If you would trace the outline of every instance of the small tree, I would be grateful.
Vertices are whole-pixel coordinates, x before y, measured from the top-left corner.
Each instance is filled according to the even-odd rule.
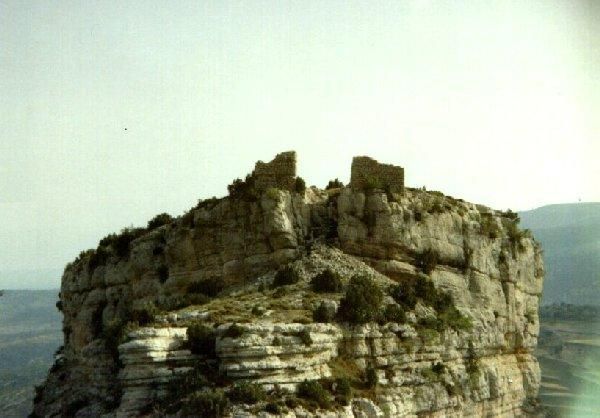
[[[369,322],[376,321],[379,316],[381,306],[383,299],[383,293],[379,287],[373,280],[366,276],[362,275],[353,276],[346,290],[345,296],[341,299],[338,313],[340,318],[345,321],[355,324],[363,324]]]
[[[162,213],[157,215],[152,219],[148,222],[147,228],[148,230],[152,230],[160,227],[167,224],[171,223],[173,220],[172,216],[166,213]]]
[[[187,328],[187,343],[190,349],[193,354],[202,354],[211,358],[215,356],[216,333],[212,328],[206,325],[197,323],[194,323]]]
[[[273,283],[273,287],[277,287],[294,284],[298,282],[300,278],[299,275],[293,267],[289,266],[285,266],[278,270],[275,276]]]
[[[299,193],[303,193],[306,189],[306,184],[303,178],[301,177],[296,177],[295,184],[295,191]]]
[[[341,277],[340,275],[329,268],[327,268],[312,278],[311,283],[312,287],[315,292],[340,292],[343,288]]]
[[[344,184],[337,178],[333,180],[331,180],[329,181],[326,187],[326,190],[339,188],[343,188],[344,186]]]

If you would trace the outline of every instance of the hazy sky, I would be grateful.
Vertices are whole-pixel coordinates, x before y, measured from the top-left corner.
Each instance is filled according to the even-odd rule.
[[[600,1],[439,2],[427,1],[358,2],[340,1],[177,1],[0,1],[0,288],[14,286],[6,270],[60,269],[84,248],[95,247],[100,237],[129,225],[142,225],[157,212],[179,215],[202,198],[224,195],[228,182],[249,172],[257,159],[269,160],[278,152],[295,148],[299,157],[299,173],[310,184],[323,185],[333,177],[348,181],[352,156],[367,154],[379,160],[404,166],[408,186],[423,186],[499,208],[527,209],[551,203],[600,200]],[[58,273],[38,285],[59,285]]]

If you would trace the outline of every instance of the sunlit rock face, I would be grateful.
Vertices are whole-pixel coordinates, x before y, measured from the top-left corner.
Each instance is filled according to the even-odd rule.
[[[524,416],[535,410],[540,374],[534,354],[539,329],[538,305],[544,279],[540,246],[528,235],[515,227],[514,216],[433,192],[404,188],[403,180],[362,178],[360,185],[327,190],[295,188],[295,153],[278,156],[275,176],[266,163],[260,164],[261,188],[253,188],[250,180],[225,198],[206,200],[182,216],[153,230],[135,231],[125,247],[115,240],[93,252],[84,253],[64,270],[61,292],[65,345],[35,401],[35,416],[159,416],[174,382],[188,371],[207,366],[214,372],[206,379],[228,391],[237,382],[255,382],[267,391],[294,392],[303,381],[328,382],[344,376],[354,383],[352,395],[345,403],[318,409],[302,404],[287,403],[278,411],[280,416],[383,417],[410,416]],[[359,325],[334,318],[327,324],[313,321],[313,311],[323,303],[335,313],[345,292],[315,293],[310,281],[325,268],[338,273],[345,288],[354,275],[367,275],[384,293],[383,306],[398,304],[387,291],[398,283],[429,282],[468,326],[456,326],[445,319],[441,309],[418,299],[402,320],[380,319]],[[187,329],[201,324],[214,331],[214,345],[210,354],[194,352]],[[226,414],[240,417],[278,415],[261,407],[234,402]],[[295,282],[274,289],[275,271],[286,266],[297,272]],[[361,387],[367,373],[375,380],[374,388]],[[404,172],[387,168],[386,176]]]

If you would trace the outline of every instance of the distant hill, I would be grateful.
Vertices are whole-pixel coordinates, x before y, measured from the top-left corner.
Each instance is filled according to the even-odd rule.
[[[61,315],[54,305],[58,299],[58,290],[5,290],[0,298],[0,417],[26,417],[31,411],[35,385],[40,383],[45,377],[53,361],[53,354],[62,343],[61,320]]]
[[[560,302],[579,304],[600,305],[600,203],[576,203],[574,204],[561,204],[544,206],[533,210],[520,212],[521,226],[532,230],[536,239],[542,244],[546,269],[546,276],[542,301],[543,305]]]

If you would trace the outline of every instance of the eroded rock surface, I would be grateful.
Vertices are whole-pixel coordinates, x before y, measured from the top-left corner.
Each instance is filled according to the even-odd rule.
[[[378,384],[374,390],[355,389],[349,404],[316,411],[299,404],[283,408],[278,416],[384,417],[415,416],[523,416],[534,410],[541,373],[533,353],[539,332],[538,306],[544,278],[540,246],[515,226],[514,216],[433,192],[410,189],[397,193],[380,189],[346,188],[325,191],[312,188],[296,192],[282,161],[296,161],[288,154],[278,160],[286,187],[270,187],[254,194],[203,201],[188,213],[157,229],[139,232],[119,255],[116,242],[84,254],[65,268],[61,290],[65,347],[37,395],[34,410],[36,416],[132,416],[160,414],[156,407],[168,393],[169,383],[200,364],[211,365],[226,382],[252,381],[268,390],[293,391],[300,382],[346,375],[361,380],[367,369],[373,369]],[[420,276],[432,281],[438,291],[448,295],[453,306],[469,323],[468,329],[429,329],[422,324],[433,323],[441,314],[420,301],[402,323],[385,321],[354,325],[339,321],[313,324],[312,311],[323,302],[336,309],[344,292],[313,293],[309,280],[326,268],[339,273],[345,285],[354,274],[367,274],[383,289]],[[215,331],[214,357],[192,354],[186,329],[199,322]],[[288,265],[298,272],[299,281],[273,290],[271,286],[276,269]],[[230,416],[277,416],[250,406],[233,405]],[[269,174],[268,164],[262,164],[259,172]],[[435,254],[435,261],[425,266],[429,255]],[[207,283],[220,283],[216,289],[207,289]],[[151,318],[141,316],[152,305]],[[277,175],[262,183],[272,186]],[[233,323],[238,334],[228,335]],[[386,304],[394,304],[392,297],[386,296]]]

